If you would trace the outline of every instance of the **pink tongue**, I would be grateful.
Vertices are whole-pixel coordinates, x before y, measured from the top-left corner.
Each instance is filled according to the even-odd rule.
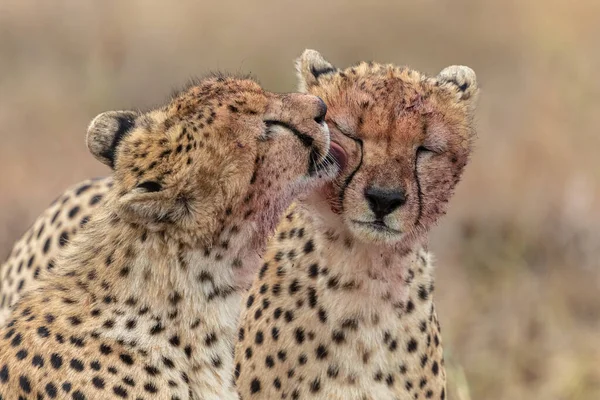
[[[346,165],[347,161],[347,156],[345,150],[338,144],[331,140],[330,145],[330,153],[336,161],[340,168],[340,171],[343,171]]]

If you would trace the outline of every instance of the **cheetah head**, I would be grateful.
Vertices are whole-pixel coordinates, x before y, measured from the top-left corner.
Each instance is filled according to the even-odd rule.
[[[466,66],[451,66],[444,69],[435,77],[428,77],[411,69],[373,63],[364,63],[342,70],[335,67],[314,50],[306,50],[296,63],[300,81],[300,90],[321,97],[328,106],[327,122],[331,132],[332,148],[342,155],[337,157],[343,170],[332,184],[327,185],[308,199],[324,218],[341,225],[359,240],[394,245],[408,244],[424,235],[445,211],[448,202],[467,162],[475,134],[473,119],[478,90],[475,72]]]
[[[317,96],[303,94],[277,94],[264,91],[255,81],[221,76],[206,79],[175,95],[167,105],[145,113],[133,111],[111,111],[100,114],[90,124],[87,135],[88,148],[97,159],[113,168],[115,181],[112,194],[119,216],[131,222],[184,239],[213,241],[226,220],[235,223],[251,222],[254,231],[274,229],[278,217],[299,193],[309,190],[335,174],[336,169],[330,161],[328,128],[324,121],[326,106]]]

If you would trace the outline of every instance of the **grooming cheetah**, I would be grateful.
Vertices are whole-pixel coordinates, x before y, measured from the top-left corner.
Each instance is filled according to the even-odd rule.
[[[254,81],[219,76],[203,80],[172,99],[165,107],[142,114],[127,111],[107,112],[95,118],[88,129],[88,147],[94,156],[114,169],[114,184],[81,233],[76,235],[35,289],[25,294],[13,308],[9,323],[0,330],[0,397],[7,399],[43,398],[96,399],[115,398],[206,399],[237,399],[233,383],[233,350],[241,298],[258,267],[267,237],[273,232],[281,214],[297,195],[317,187],[337,171],[329,151],[329,132],[323,121],[327,106],[316,96],[301,94],[275,94],[263,91]]]
[[[470,68],[454,66],[445,69],[436,77],[429,77],[410,69],[372,63],[362,63],[344,70],[337,69],[314,51],[306,50],[297,63],[302,91],[321,96],[328,106],[327,122],[331,132],[332,147],[342,147],[344,155],[338,158],[343,170],[335,181],[295,204],[281,221],[265,255],[264,262],[250,291],[241,317],[236,348],[236,381],[241,399],[324,399],[363,400],[446,399],[446,381],[439,326],[433,302],[433,267],[426,247],[428,230],[443,214],[469,156],[474,135],[473,116],[478,89],[474,72]]]
[[[15,244],[6,261],[0,265],[0,327],[5,323],[10,313],[11,307],[16,303],[23,293],[33,288],[45,272],[53,269],[57,255],[69,242],[80,229],[86,225],[92,214],[103,202],[113,182],[112,177],[85,180],[68,189],[45,210]]]

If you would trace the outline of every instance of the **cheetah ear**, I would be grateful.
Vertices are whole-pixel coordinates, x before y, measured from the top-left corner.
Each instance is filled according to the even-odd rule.
[[[439,85],[447,87],[456,93],[456,100],[473,102],[476,100],[479,90],[475,72],[470,68],[466,66],[458,66],[454,65],[445,68],[438,74],[437,79]]]
[[[98,160],[114,169],[114,159],[117,148],[120,142],[131,130],[135,125],[135,120],[139,114],[133,111],[109,111],[100,114],[94,118],[88,127],[86,140],[88,149]]]
[[[306,49],[299,58],[297,58],[295,63],[299,79],[299,92],[305,92],[308,87],[318,84],[319,78],[326,75],[332,74],[338,71],[338,68],[334,67],[332,64],[325,60],[319,52],[310,49]]]

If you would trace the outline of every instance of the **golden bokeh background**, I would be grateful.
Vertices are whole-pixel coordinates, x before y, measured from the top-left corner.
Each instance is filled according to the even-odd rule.
[[[87,123],[98,113],[109,109],[144,108],[160,103],[189,77],[216,70],[253,73],[269,91],[293,91],[296,87],[293,59],[306,48],[315,48],[340,68],[361,60],[404,64],[433,75],[449,64],[467,64],[476,71],[483,91],[477,116],[479,137],[475,153],[446,216],[432,234],[432,249],[437,259],[437,300],[446,352],[450,399],[516,400],[521,399],[600,400],[600,101],[600,1],[533,0],[307,1],[249,1],[53,0],[1,0],[0,9],[0,259],[8,255],[11,245],[55,196],[71,184],[88,177],[105,175],[110,172],[88,154],[84,142]]]

